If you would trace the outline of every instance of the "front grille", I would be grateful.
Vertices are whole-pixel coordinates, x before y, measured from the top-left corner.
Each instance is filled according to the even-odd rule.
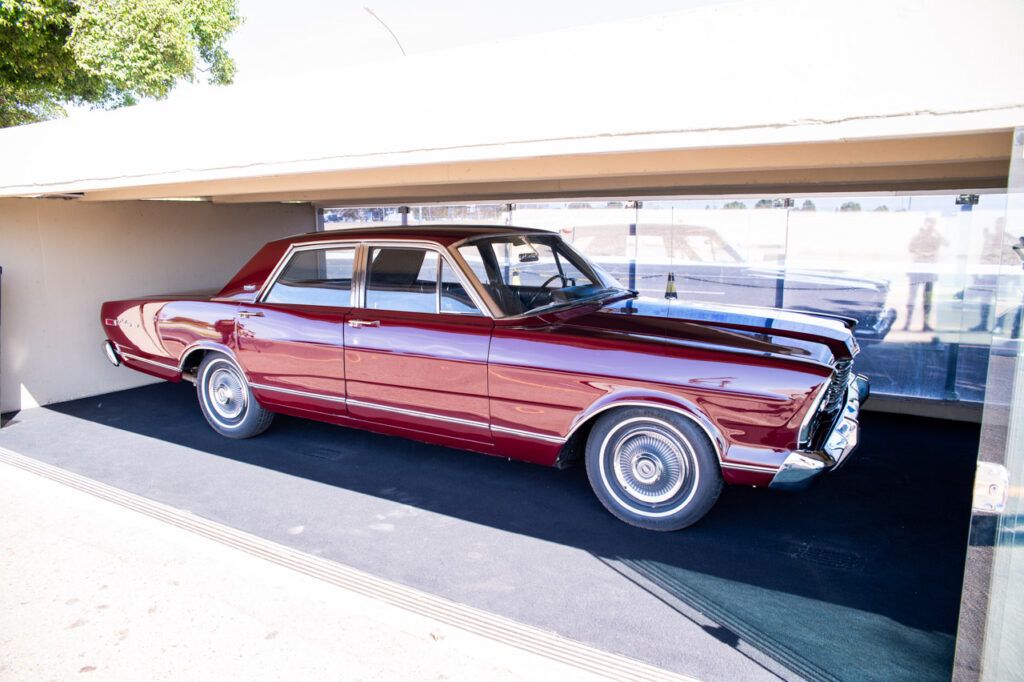
[[[822,406],[821,411],[825,413],[831,413],[841,408],[846,395],[847,387],[852,369],[852,360],[844,360],[836,363],[833,378]]]

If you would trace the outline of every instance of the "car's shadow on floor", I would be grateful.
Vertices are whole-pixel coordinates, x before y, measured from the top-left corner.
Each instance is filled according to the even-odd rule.
[[[805,677],[855,679],[948,679],[951,670],[979,429],[976,425],[870,413],[863,414],[863,443],[848,465],[800,494],[728,486],[710,515],[689,530],[668,534],[638,530],[613,519],[593,496],[582,467],[561,471],[278,415],[270,430],[258,438],[238,442],[217,436],[203,421],[190,385],[159,384],[48,407],[61,413],[242,462],[587,551],[621,571],[718,621],[729,638],[744,638]]]

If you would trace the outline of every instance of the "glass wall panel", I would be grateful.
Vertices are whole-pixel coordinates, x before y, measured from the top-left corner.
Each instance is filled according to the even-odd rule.
[[[722,303],[783,307],[781,267],[784,262],[787,215],[785,209],[745,210],[753,201],[674,201],[644,202],[638,218],[638,241],[646,246],[638,255],[642,282],[641,295],[665,296],[670,274],[674,282],[679,302]]]
[[[976,320],[991,333],[991,354],[968,553],[954,676],[958,679],[1006,680],[1019,679],[1024,668],[1024,347],[1021,336],[1021,320],[1024,307],[1024,129],[1016,130],[1005,218],[998,216],[982,235],[980,262],[985,268],[971,283],[975,290],[963,302],[968,326]]]
[[[324,226],[326,230],[371,226],[399,225],[452,224],[508,224],[511,211],[509,204],[492,204],[435,204],[404,206],[386,206],[330,208],[324,210]]]
[[[992,336],[1019,325],[1019,306],[1010,305],[996,278],[1000,261],[1013,252],[1004,234],[1007,195],[1002,191],[976,195],[938,194],[813,195],[785,197],[722,197],[699,199],[558,201],[509,204],[502,203],[330,209],[324,212],[328,229],[377,224],[428,224],[449,223],[512,224],[555,231],[624,284],[648,297],[665,297],[671,291],[680,305],[712,303],[782,307],[854,318],[861,350],[856,369],[870,377],[875,394],[980,403],[983,397]]]
[[[328,230],[371,226],[398,225],[402,224],[402,215],[397,207],[349,207],[325,209],[324,214],[324,228]]]
[[[634,289],[638,287],[636,270],[637,256],[637,245],[635,237],[637,213],[631,202],[613,201],[597,201],[593,202],[563,202],[516,204],[511,218],[516,226],[535,227],[558,232],[564,240],[570,243],[600,265],[624,286]]]

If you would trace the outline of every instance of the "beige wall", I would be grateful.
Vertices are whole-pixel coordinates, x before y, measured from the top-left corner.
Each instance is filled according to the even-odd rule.
[[[102,301],[133,296],[220,287],[226,282],[265,241],[315,229],[314,213],[308,206],[272,204],[228,206],[194,202],[135,201],[94,203],[57,199],[0,199],[0,265],[3,269],[0,317],[0,411],[5,412],[132,387],[150,382],[143,374],[111,366],[103,355],[99,308]]]

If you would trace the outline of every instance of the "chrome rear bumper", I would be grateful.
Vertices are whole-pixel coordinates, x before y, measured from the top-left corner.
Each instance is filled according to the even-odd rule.
[[[850,378],[844,404],[821,449],[813,451],[794,451],[786,459],[770,483],[771,488],[790,490],[799,490],[807,487],[814,478],[827,471],[836,469],[843,465],[858,444],[859,438],[859,411],[863,402],[867,400],[870,391],[868,379],[862,375],[857,375]]]
[[[116,367],[121,365],[121,359],[114,344],[109,339],[103,343],[103,348],[106,358]]]

